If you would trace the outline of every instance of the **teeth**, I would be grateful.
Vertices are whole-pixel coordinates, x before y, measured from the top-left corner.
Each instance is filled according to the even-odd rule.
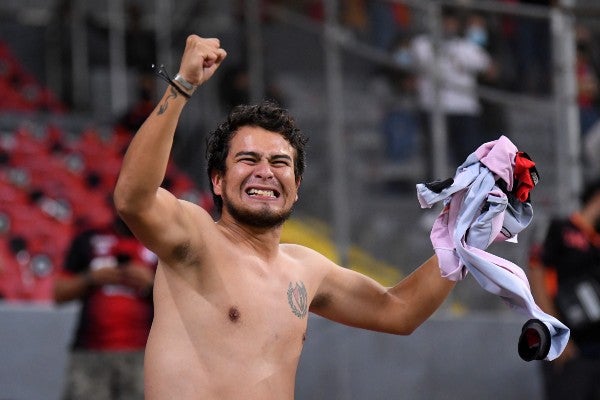
[[[275,191],[270,190],[250,189],[248,193],[250,195],[254,195],[270,197],[275,197],[274,192]]]

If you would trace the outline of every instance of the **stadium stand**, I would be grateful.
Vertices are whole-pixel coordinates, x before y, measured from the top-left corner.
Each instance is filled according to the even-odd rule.
[[[5,43],[0,43],[0,109],[0,297],[6,300],[51,302],[52,296],[52,283],[73,236],[79,231],[91,226],[103,225],[112,219],[111,194],[119,171],[124,148],[134,133],[118,124],[102,129],[95,127],[92,120],[77,129],[66,129],[51,118],[57,116],[69,120],[67,107],[58,101],[54,95],[23,68]],[[163,185],[181,197],[198,203],[209,210],[213,209],[211,195],[202,192],[184,172],[171,162]]]

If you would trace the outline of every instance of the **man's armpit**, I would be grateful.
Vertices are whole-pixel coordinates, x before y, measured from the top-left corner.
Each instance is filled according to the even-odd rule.
[[[172,259],[179,264],[188,265],[192,264],[196,264],[200,261],[196,249],[193,249],[190,241],[186,241],[181,243],[174,246],[171,252]]]
[[[320,294],[317,294],[313,299],[310,305],[309,309],[312,311],[317,311],[322,310],[326,308],[332,303],[333,299],[332,300],[332,295],[328,293],[324,293]]]

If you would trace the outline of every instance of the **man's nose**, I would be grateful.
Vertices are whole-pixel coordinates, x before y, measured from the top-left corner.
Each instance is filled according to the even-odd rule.
[[[270,164],[268,161],[263,161],[257,164],[254,172],[257,177],[264,179],[268,179],[273,178],[274,175]]]

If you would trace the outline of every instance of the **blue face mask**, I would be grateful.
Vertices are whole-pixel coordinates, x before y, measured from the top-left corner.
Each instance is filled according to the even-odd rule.
[[[488,35],[486,30],[482,28],[478,27],[472,27],[467,30],[466,34],[466,38],[473,43],[483,47],[487,45],[488,41]]]
[[[395,61],[400,67],[407,68],[411,66],[412,62],[412,57],[409,50],[405,48],[401,48],[395,52],[393,56]]]

